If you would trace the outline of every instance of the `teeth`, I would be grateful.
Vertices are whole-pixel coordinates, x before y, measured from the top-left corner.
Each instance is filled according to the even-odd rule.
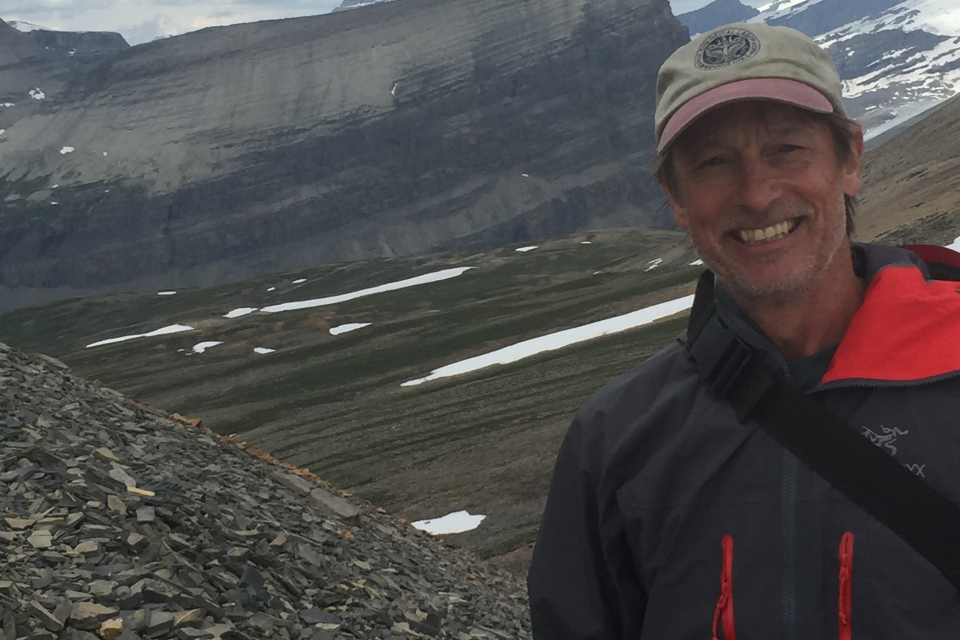
[[[762,229],[746,230],[741,230],[738,232],[741,240],[748,244],[752,244],[763,241],[782,238],[794,230],[797,226],[797,222],[793,220],[788,220]]]

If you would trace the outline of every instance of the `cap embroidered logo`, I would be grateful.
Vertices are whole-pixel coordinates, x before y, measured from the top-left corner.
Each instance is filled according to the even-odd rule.
[[[704,41],[697,51],[695,59],[695,67],[702,70],[713,70],[743,61],[756,55],[760,49],[760,41],[752,32],[742,29],[725,29],[716,32]]]

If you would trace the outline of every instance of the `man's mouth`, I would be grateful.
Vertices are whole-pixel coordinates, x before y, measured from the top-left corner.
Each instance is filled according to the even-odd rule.
[[[802,218],[794,218],[760,229],[738,230],[734,233],[741,241],[749,245],[770,241],[782,238],[791,233],[799,224]]]

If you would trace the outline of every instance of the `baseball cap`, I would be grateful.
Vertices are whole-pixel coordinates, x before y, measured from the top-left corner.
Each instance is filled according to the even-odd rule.
[[[703,33],[673,53],[663,64],[658,72],[655,132],[660,153],[685,129],[708,110],[726,103],[754,99],[765,99],[783,102],[819,113],[844,113],[841,95],[841,82],[835,66],[825,51],[803,33],[786,27],[771,26],[763,23],[734,23]]]

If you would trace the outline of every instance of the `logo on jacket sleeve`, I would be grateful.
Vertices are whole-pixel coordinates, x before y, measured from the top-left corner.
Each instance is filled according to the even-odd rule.
[[[741,62],[756,55],[760,49],[760,41],[754,34],[746,29],[724,29],[714,32],[701,44],[695,55],[695,67],[702,70],[713,70]]]

